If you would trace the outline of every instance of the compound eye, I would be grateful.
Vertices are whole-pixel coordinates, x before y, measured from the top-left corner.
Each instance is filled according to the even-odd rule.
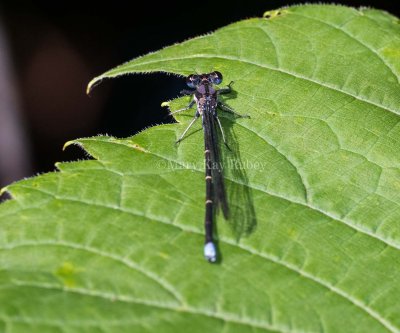
[[[198,86],[199,80],[199,76],[194,74],[189,75],[186,79],[186,83],[188,87],[192,88],[196,88],[197,84]]]
[[[210,80],[211,80],[213,84],[219,85],[222,82],[223,78],[222,74],[220,72],[216,71],[213,72],[209,74]]]

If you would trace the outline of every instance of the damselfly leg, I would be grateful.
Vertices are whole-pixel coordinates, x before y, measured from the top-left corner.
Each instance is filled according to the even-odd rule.
[[[193,99],[188,105],[187,107],[180,109],[177,110],[173,112],[170,112],[169,115],[171,115],[181,112],[191,109],[194,106],[195,102]]]
[[[240,114],[236,112],[231,108],[225,104],[221,103],[223,102],[218,102],[218,103],[217,107],[223,111],[229,113],[230,113],[240,118],[251,118],[249,117],[251,116],[247,115]]]
[[[185,136],[186,134],[193,125],[197,119],[198,119],[200,115],[197,111],[194,117],[190,123],[182,134],[176,142],[177,143],[181,142]],[[175,110],[174,114],[176,112]]]

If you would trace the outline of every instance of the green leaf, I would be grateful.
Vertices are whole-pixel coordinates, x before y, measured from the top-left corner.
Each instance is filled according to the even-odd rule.
[[[156,126],[128,139],[99,137],[76,140],[95,160],[57,164],[60,172],[46,174],[12,184],[7,189],[14,199],[0,205],[0,305],[0,331],[15,332],[339,332],[400,332],[400,144],[400,27],[398,19],[382,11],[323,5],[308,5],[267,12],[265,16],[235,23],[210,34],[175,45],[126,63],[92,80],[91,87],[102,79],[128,73],[162,71],[181,75],[218,70],[224,74],[224,82],[234,81],[234,92],[224,100],[238,112],[251,114],[251,119],[236,119],[223,115],[222,121],[232,152],[222,149],[228,195],[233,217],[228,221],[217,219],[221,263],[212,266],[203,259],[204,167],[201,124],[177,147],[174,142],[190,121],[193,111],[180,115],[178,124]],[[172,110],[189,103],[186,97],[170,102]]]

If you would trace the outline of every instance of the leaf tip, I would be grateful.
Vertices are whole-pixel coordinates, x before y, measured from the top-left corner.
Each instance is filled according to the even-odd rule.
[[[170,101],[166,101],[161,103],[161,107],[169,107],[170,105]]]
[[[72,145],[77,145],[81,147],[82,145],[79,141],[73,140],[69,140],[71,141],[67,141],[64,145],[62,149],[64,152],[65,150],[65,149]]]
[[[63,163],[61,162],[57,162],[56,161],[55,166],[57,170],[61,170],[60,167],[60,165]]]
[[[0,196],[7,192],[8,191],[8,187],[6,186],[7,187],[0,188]]]
[[[102,80],[102,76],[100,76],[93,78],[88,84],[86,90],[86,94],[89,96],[95,86],[97,86]]]

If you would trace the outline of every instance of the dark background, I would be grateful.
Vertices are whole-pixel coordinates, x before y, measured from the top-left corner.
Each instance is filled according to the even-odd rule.
[[[171,44],[206,33],[238,20],[262,15],[264,11],[296,3],[300,1],[221,1],[144,1],[131,1],[127,2],[109,1],[105,4],[80,1],[0,1],[0,31],[3,37],[0,47],[0,55],[5,57],[8,70],[0,74],[0,109],[5,102],[11,111],[18,128],[7,134],[8,122],[0,111],[0,140],[0,160],[0,187],[14,180],[53,170],[55,162],[83,158],[83,154],[76,148],[69,148],[63,152],[62,147],[65,142],[72,139],[106,133],[118,137],[130,136],[149,126],[172,121],[167,115],[167,111],[160,106],[161,102],[175,97],[184,86],[184,80],[163,74],[135,75],[105,81],[93,91],[90,98],[85,93],[86,86],[90,79],[113,67],[131,59]],[[395,1],[336,1],[340,3],[353,6],[370,6],[388,11],[400,17]]]

